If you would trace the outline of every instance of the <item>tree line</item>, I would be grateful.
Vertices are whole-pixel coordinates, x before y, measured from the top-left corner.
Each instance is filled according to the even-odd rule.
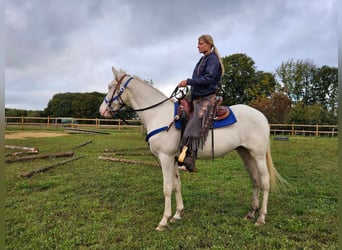
[[[239,103],[244,103],[256,108],[264,113],[268,119],[270,123],[324,124],[337,124],[338,92],[338,70],[336,67],[322,66],[321,69],[308,60],[297,60],[291,59],[281,64],[274,73],[258,71],[252,58],[244,54],[234,54],[229,56],[222,58],[225,69],[225,73],[222,79],[220,93],[224,98],[226,105],[231,105]]]
[[[225,69],[225,73],[222,78],[218,95],[224,96],[223,105],[247,104],[263,112],[271,123],[323,124],[337,124],[338,90],[338,69],[335,67],[330,67],[325,65],[319,68],[312,62],[308,60],[297,60],[291,59],[281,64],[274,73],[261,71],[258,70],[253,59],[247,55],[242,53],[237,53],[222,58]],[[13,109],[5,109],[5,116],[67,117],[88,118],[101,118],[98,109],[103,100],[106,93],[92,92],[90,93],[60,93],[53,96],[43,111],[33,111]],[[123,112],[119,116],[129,119],[135,117],[135,114],[130,112]]]
[[[13,109],[7,109],[6,107],[5,114],[7,116],[16,116],[39,117],[66,117],[89,118],[100,118],[99,109],[100,105],[104,99],[105,93],[94,92],[88,93],[72,93],[68,92],[66,93],[59,93],[54,95],[51,100],[49,100],[47,107],[42,111],[36,111]]]

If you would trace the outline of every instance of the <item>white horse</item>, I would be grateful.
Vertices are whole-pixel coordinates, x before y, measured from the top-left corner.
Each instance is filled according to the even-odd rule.
[[[163,188],[165,199],[165,205],[163,217],[156,229],[161,231],[168,228],[168,221],[174,222],[181,219],[184,208],[181,190],[181,185],[178,165],[174,159],[179,154],[180,132],[173,125],[167,130],[168,126],[174,119],[174,107],[175,99],[167,97],[158,90],[137,77],[132,77],[123,71],[112,68],[114,79],[108,86],[108,92],[99,110],[102,116],[107,117],[113,117],[113,112],[117,111],[126,105],[131,107],[135,110],[145,126],[149,137],[148,141],[151,152],[160,160],[163,177]],[[220,157],[235,149],[239,153],[250,176],[253,187],[252,206],[245,218],[255,219],[256,213],[259,208],[259,199],[260,189],[264,190],[261,209],[255,223],[257,225],[265,223],[265,217],[267,213],[267,205],[270,187],[274,187],[278,184],[286,183],[273,166],[270,150],[269,139],[270,134],[268,121],[262,113],[246,105],[235,105],[230,108],[235,114],[237,122],[231,126],[220,128],[214,130],[214,153],[215,157]],[[211,133],[209,133],[207,141],[202,150],[198,150],[198,158],[208,158],[212,157],[212,152]],[[175,191],[176,211],[172,218],[171,196],[173,191]]]

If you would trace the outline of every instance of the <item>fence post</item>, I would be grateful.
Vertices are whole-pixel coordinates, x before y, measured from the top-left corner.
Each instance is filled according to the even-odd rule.
[[[48,116],[47,119],[47,127],[50,128],[50,116]]]
[[[316,126],[316,131],[315,136],[318,137],[319,135],[319,127],[317,123]]]
[[[21,119],[21,129],[25,128],[24,127],[24,116],[22,116]]]
[[[292,123],[291,130],[291,135],[294,136],[294,123]]]
[[[96,123],[96,131],[98,128],[98,118],[95,119]]]

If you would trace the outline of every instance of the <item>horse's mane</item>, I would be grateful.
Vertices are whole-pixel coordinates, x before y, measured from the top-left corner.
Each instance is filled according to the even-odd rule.
[[[161,95],[166,97],[166,95],[158,89],[152,85],[150,84],[145,80],[144,80],[138,76],[134,75],[133,74],[133,78],[139,81],[147,86],[152,88],[153,89],[157,92],[161,94]],[[125,71],[121,69],[120,68],[120,73],[125,74],[127,74],[126,71]]]

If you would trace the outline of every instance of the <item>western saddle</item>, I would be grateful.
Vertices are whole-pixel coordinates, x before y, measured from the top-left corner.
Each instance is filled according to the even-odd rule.
[[[189,118],[192,112],[193,112],[193,108],[192,103],[188,100],[184,98],[179,100],[179,104],[177,112],[178,117],[181,118]],[[220,106],[223,100],[223,97],[219,96],[218,96],[216,98],[216,110],[214,120],[222,120],[228,117],[229,113],[230,112],[228,107],[224,106]]]

